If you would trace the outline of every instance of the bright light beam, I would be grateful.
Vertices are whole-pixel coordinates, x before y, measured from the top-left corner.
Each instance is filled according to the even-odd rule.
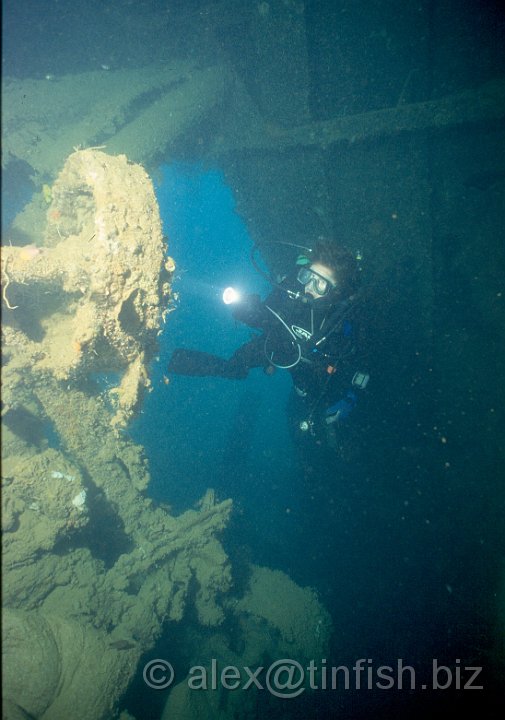
[[[224,291],[222,297],[224,303],[228,305],[234,303],[239,302],[241,298],[240,294],[235,288],[231,287],[227,287]]]

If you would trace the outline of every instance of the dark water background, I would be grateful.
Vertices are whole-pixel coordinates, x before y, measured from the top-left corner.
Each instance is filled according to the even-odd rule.
[[[220,291],[230,283],[251,291],[265,290],[248,261],[251,239],[234,211],[231,193],[218,172],[186,167],[165,168],[157,193],[173,255],[180,259],[174,290],[180,293],[180,307],[170,318],[153,374],[156,389],[145,402],[143,415],[135,424],[135,437],[144,444],[151,462],[153,496],[181,509],[195,502],[210,485],[221,498],[233,496],[237,511],[224,543],[232,554],[287,571],[296,582],[316,587],[335,621],[332,662],[352,666],[359,657],[370,659],[372,666],[394,665],[400,657],[426,679],[434,659],[456,672],[456,668],[482,663],[492,650],[496,584],[500,567],[499,545],[503,521],[501,503],[503,478],[499,466],[485,464],[478,448],[447,447],[432,429],[434,390],[425,376],[414,391],[404,391],[402,378],[392,389],[378,380],[344,432],[353,449],[349,457],[322,464],[314,452],[314,473],[306,478],[287,430],[285,409],[290,382],[282,372],[268,378],[258,369],[245,381],[173,377],[167,387],[161,380],[170,352],[181,344],[227,356],[248,337],[248,331],[236,326],[221,300]],[[345,698],[322,695],[317,718],[337,711],[347,717],[414,712],[407,691],[392,699],[387,692],[365,692]],[[461,701],[446,692],[441,698],[415,698],[415,712],[432,712],[434,707],[455,708]],[[404,370],[408,378],[422,376],[425,369],[411,365]],[[308,711],[303,702],[292,705],[293,718]],[[495,681],[486,675],[487,689]]]
[[[169,315],[153,372],[154,388],[131,432],[146,448],[152,472],[151,496],[179,512],[195,503],[212,486],[219,498],[233,497],[237,511],[223,541],[230,555],[284,570],[299,584],[316,586],[335,623],[330,662],[351,665],[359,658],[371,658],[374,667],[395,664],[398,658],[428,674],[434,657],[447,666],[485,666],[485,690],[472,693],[365,691],[336,696],[320,693],[292,704],[279,703],[277,717],[350,718],[443,715],[466,708],[488,717],[498,717],[490,707],[499,697],[496,657],[498,587],[503,566],[504,457],[483,446],[481,427],[493,396],[493,383],[503,383],[504,374],[489,379],[489,351],[495,340],[476,315],[471,296],[463,290],[467,272],[441,272],[447,257],[440,253],[435,333],[474,320],[475,343],[482,344],[482,394],[471,401],[476,427],[474,444],[466,433],[443,434],[466,405],[460,394],[445,404],[446,429],[434,428],[433,415],[440,407],[440,395],[430,373],[429,360],[406,355],[400,375],[390,373],[397,364],[397,347],[416,346],[417,337],[410,337],[408,301],[392,316],[386,339],[377,344],[368,399],[358,409],[345,433],[347,453],[332,465],[322,464],[316,456],[310,482],[300,469],[298,454],[287,432],[285,413],[290,379],[279,372],[271,378],[255,370],[245,382],[182,377],[162,382],[170,351],[182,345],[227,355],[250,336],[247,329],[235,325],[219,294],[229,283],[264,295],[268,289],[248,261],[252,243],[220,168],[171,162],[156,172],[157,193],[170,252],[178,264],[174,289],[179,295],[177,311]],[[311,109],[315,120],[396,105],[403,87],[409,102],[433,99],[504,75],[504,16],[499,3],[435,1],[406,4],[391,0],[387,2],[305,2],[311,60],[317,80],[312,84]],[[122,69],[206,51],[193,47],[178,12],[203,8],[205,3],[64,2],[29,0],[3,3],[3,75],[21,78],[95,70],[104,65]],[[3,223],[7,224],[30,192],[24,168],[16,168],[4,188]],[[157,701],[147,694],[128,700],[137,718],[157,718]],[[395,42],[395,61],[370,62],[360,53],[367,39],[367,53],[386,58],[385,46]],[[156,36],[143,21],[157,15],[174,18]],[[427,56],[436,51],[439,61],[437,78],[421,70]],[[481,192],[501,179],[475,175],[473,192]],[[503,446],[502,425],[494,425],[491,447]],[[407,267],[402,282],[408,300],[413,281]],[[230,51],[237,38],[223,36],[222,45]],[[476,357],[461,356],[462,371]],[[503,214],[495,229],[497,237],[503,233]]]

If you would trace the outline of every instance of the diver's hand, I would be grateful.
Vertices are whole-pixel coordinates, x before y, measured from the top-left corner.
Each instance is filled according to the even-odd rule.
[[[234,319],[249,325],[255,326],[256,322],[261,319],[263,312],[263,304],[259,294],[246,294],[234,307],[232,313]]]
[[[248,293],[241,298],[237,304],[237,307],[241,306],[246,309],[250,311],[258,308],[261,304],[261,299],[259,294],[255,293]]]
[[[325,421],[327,424],[331,424],[335,422],[341,422],[346,420],[356,405],[356,396],[353,392],[349,391],[344,399],[342,399],[328,408],[325,413]]]

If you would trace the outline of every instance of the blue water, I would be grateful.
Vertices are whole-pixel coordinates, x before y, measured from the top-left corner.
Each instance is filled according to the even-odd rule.
[[[20,161],[11,161],[2,171],[2,188],[1,221],[2,235],[5,236],[16,216],[30,200],[33,194],[35,187],[30,177],[32,170],[27,163]]]
[[[277,541],[280,530],[298,499],[293,494],[294,452],[288,432],[285,408],[291,378],[284,372],[267,377],[261,369],[252,370],[246,381],[231,381],[226,379],[171,376],[168,386],[162,381],[171,351],[180,346],[202,350],[226,357],[251,337],[251,330],[233,321],[230,307],[223,303],[222,290],[230,284],[245,293],[267,294],[271,287],[253,268],[250,257],[253,242],[236,210],[233,195],[219,171],[184,165],[173,165],[160,168],[156,190],[165,233],[168,238],[168,253],[177,260],[173,290],[178,297],[176,310],[168,315],[164,332],[160,338],[159,358],[152,368],[154,391],[146,398],[142,414],[133,426],[133,433],[145,447],[149,458],[152,478],[150,492],[155,499],[169,503],[177,512],[193,505],[208,488],[214,488],[218,499],[233,497],[240,518],[242,541],[252,544]]]
[[[351,665],[360,657],[390,664],[400,657],[425,669],[434,657],[452,667],[459,657],[464,665],[503,666],[503,609],[498,607],[503,574],[503,274],[503,141],[499,122],[455,127],[285,152],[274,147],[285,123],[270,106],[269,68],[274,82],[279,80],[253,19],[260,22],[290,6],[302,9],[306,25],[308,114],[292,124],[322,121],[440,98],[505,77],[505,15],[499,3],[373,1],[232,3],[225,24],[214,27],[216,42],[200,47],[207,9],[215,19],[215,6],[202,0],[135,2],[9,0],[3,6],[3,71],[9,77],[28,80],[91,71],[122,70],[184,58],[204,66],[224,61],[232,66],[262,115],[272,147],[265,155],[237,150],[236,161],[223,160],[223,168],[250,173],[239,189],[251,192],[248,228],[267,238],[273,218],[272,240],[304,236],[321,212],[338,238],[365,249],[384,271],[369,293],[371,382],[367,398],[342,432],[348,452],[330,461],[294,446],[287,427],[286,408],[291,382],[287,372],[270,377],[255,369],[245,381],[164,376],[172,350],[184,346],[227,356],[250,337],[250,330],[234,322],[220,295],[228,284],[264,296],[270,288],[249,262],[254,239],[236,210],[234,192],[221,168],[171,162],[153,173],[170,256],[177,262],[173,288],[178,297],[159,341],[159,356],[150,368],[153,386],[129,432],[146,449],[151,474],[150,497],[180,513],[193,506],[209,487],[235,504],[231,524],[220,538],[235,570],[251,561],[286,571],[298,584],[315,586],[335,623],[330,658]],[[323,695],[279,706],[278,718],[371,718],[452,716],[454,694],[436,692],[432,707],[422,692],[406,693]],[[2,233],[9,242],[9,224],[33,194],[30,165],[7,158],[2,178]],[[127,705],[138,720],[158,720],[164,702],[139,679]],[[227,137],[232,86],[221,111],[218,106],[201,135]],[[432,314],[421,322],[424,273],[416,273],[420,263],[430,265]],[[191,618],[168,628],[169,654],[177,644],[193,626]],[[457,696],[457,710],[483,703],[486,691]],[[173,156],[196,156],[192,136]],[[316,201],[309,185],[319,174],[324,197]],[[59,446],[54,430],[45,429],[50,447]],[[418,334],[428,324],[434,342]],[[205,144],[195,150],[206,158]],[[189,20],[198,32],[188,32]]]
[[[285,407],[291,383],[288,373],[277,372],[272,378],[255,369],[244,382],[213,378],[171,377],[168,386],[162,380],[170,353],[180,345],[227,356],[250,337],[250,331],[234,322],[221,297],[223,288],[231,284],[247,292],[267,293],[269,286],[248,262],[253,241],[235,210],[233,195],[221,172],[192,166],[162,166],[157,195],[171,256],[178,262],[173,290],[179,295],[177,310],[168,316],[153,374],[154,390],[147,398],[132,431],[147,450],[152,476],[150,494],[158,501],[169,503],[176,513],[194,504],[210,486],[215,489],[219,500],[232,496],[236,508],[224,544],[233,557],[242,547],[250,560],[286,571],[299,583],[316,587],[337,624],[332,651],[339,661],[351,663],[359,656],[388,664],[392,653],[424,668],[427,658],[438,657],[451,662],[481,630],[472,625],[471,594],[491,579],[486,570],[475,571],[462,582],[462,531],[468,546],[484,541],[481,527],[470,523],[463,506],[453,506],[451,499],[465,462],[458,449],[424,447],[415,422],[429,422],[430,404],[419,393],[415,416],[388,407],[389,390],[378,376],[372,405],[361,410],[351,425],[357,454],[322,465],[314,452],[314,474],[308,484],[288,432]],[[360,697],[360,712],[379,712],[391,705],[388,696],[375,693]],[[352,716],[353,696],[338,699],[342,713]],[[335,710],[332,697],[321,698],[320,717]],[[439,542],[442,535],[455,546],[451,552]],[[493,482],[492,477],[482,476],[483,488]],[[399,709],[407,697],[394,700]],[[395,437],[406,445],[401,451]]]
[[[174,163],[158,169],[156,191],[170,255],[177,261],[173,290],[177,297],[175,311],[169,314],[159,342],[159,354],[151,369],[153,388],[131,428],[132,436],[145,447],[151,470],[150,496],[157,502],[168,503],[176,514],[194,505],[210,486],[219,499],[232,497],[235,510],[224,540],[227,553],[288,572],[297,583],[315,586],[338,627],[333,640],[332,657],[350,666],[360,657],[389,665],[392,655],[423,668],[432,656],[451,666],[460,655],[467,664],[480,655],[479,637],[485,645],[489,634],[487,603],[494,583],[495,562],[489,555],[500,526],[499,505],[491,510],[488,499],[495,495],[498,481],[493,463],[481,456],[478,475],[474,473],[476,447],[434,445],[416,431],[416,425],[429,426],[433,397],[431,388],[408,394],[416,408],[391,406],[386,352],[376,363],[372,400],[351,422],[358,454],[322,467],[314,455],[314,485],[307,484],[300,463],[299,448],[294,447],[287,428],[286,406],[291,384],[288,373],[278,372],[271,378],[257,368],[243,381],[173,376],[165,383],[167,361],[174,349],[183,345],[228,357],[252,332],[234,321],[221,293],[229,285],[264,296],[271,288],[249,261],[253,242],[235,208],[233,193],[220,170]],[[318,697],[318,717],[353,717],[355,695]],[[32,190],[22,177],[4,203],[6,225],[19,212]],[[359,718],[391,711],[390,697],[375,693],[359,696]],[[158,718],[161,708],[139,681],[129,707],[143,706],[143,718]],[[292,707],[294,715],[313,712],[303,701]],[[399,713],[410,697],[401,694],[393,702]],[[467,556],[487,559],[468,567]],[[401,383],[394,391],[401,398]]]

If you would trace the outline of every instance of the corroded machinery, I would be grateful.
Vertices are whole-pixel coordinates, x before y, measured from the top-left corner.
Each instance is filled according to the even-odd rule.
[[[117,407],[114,422],[124,425],[138,401],[141,388],[149,386],[145,365],[151,357],[169,295],[169,274],[165,271],[161,225],[151,181],[140,166],[129,164],[125,156],[112,157],[98,150],[89,149],[71,154],[52,188],[43,245],[7,246],[2,252],[3,297],[7,310],[5,317],[6,349],[18,373],[29,368],[32,378],[46,376],[61,381],[82,377],[92,372],[124,372],[121,383],[108,394]],[[9,395],[12,375],[8,371],[4,391]]]
[[[31,234],[40,241],[5,245],[2,255],[3,347],[3,513],[4,691],[5,717],[14,720],[30,717],[49,720],[72,716],[77,702],[81,720],[97,720],[118,716],[118,702],[138,669],[139,659],[172,624],[182,619],[189,605],[206,639],[209,653],[239,664],[258,663],[268,645],[272,655],[294,652],[300,657],[325,651],[332,622],[312,590],[297,588],[283,572],[274,574],[281,615],[267,602],[273,577],[268,569],[252,569],[250,585],[241,598],[230,596],[233,570],[217,535],[225,528],[232,508],[231,499],[218,502],[210,488],[198,506],[176,517],[165,507],[155,507],[146,494],[150,472],[142,447],[131,440],[125,431],[150,386],[148,367],[157,349],[157,337],[172,306],[170,280],[176,264],[168,258],[152,183],[142,167],[94,148],[72,153],[47,194],[46,224]],[[215,695],[202,697],[196,709],[181,684],[177,686],[167,712],[184,707],[188,717],[199,717],[201,702],[208,718],[220,713]],[[244,653],[237,655],[223,633],[212,635],[208,628],[219,628],[227,618],[244,637]],[[229,707],[243,715],[253,700],[251,694]],[[177,483],[177,467],[167,467],[171,482]]]
[[[203,624],[219,622],[223,614],[216,604],[216,593],[227,589],[230,581],[226,555],[214,534],[224,527],[231,508],[230,500],[174,518],[144,497],[150,474],[142,449],[122,432],[150,384],[147,367],[156,348],[156,339],[170,304],[170,272],[175,266],[166,256],[157,204],[151,182],[142,167],[129,163],[125,156],[112,157],[94,149],[72,153],[53,186],[41,244],[9,245],[2,254],[4,322],[3,433],[4,604],[8,607],[4,629],[9,700],[32,716],[57,717],[70,714],[75,689],[69,679],[79,656],[101,654],[103,667],[84,661],[80,681],[83,688],[82,717],[103,717],[127,685],[142,652],[152,645],[165,620],[182,618],[190,582],[198,583],[196,602]],[[38,664],[38,681],[46,692],[33,694],[28,683],[20,695],[17,680],[30,655]]]

